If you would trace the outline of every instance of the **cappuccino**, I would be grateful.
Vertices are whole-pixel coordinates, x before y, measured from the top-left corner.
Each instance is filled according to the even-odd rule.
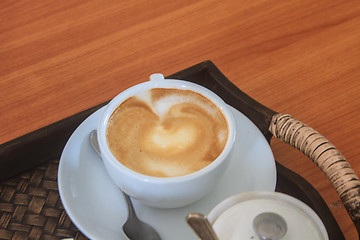
[[[193,91],[167,88],[156,88],[139,93],[120,104],[110,117],[106,129],[106,139],[108,147],[116,159],[126,167],[144,175],[159,177],[173,177],[186,175],[197,171],[205,167],[216,159],[224,149],[228,136],[228,124],[219,108],[204,96]]]

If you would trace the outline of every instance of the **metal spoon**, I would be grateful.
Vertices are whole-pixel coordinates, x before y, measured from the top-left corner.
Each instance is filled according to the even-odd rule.
[[[200,239],[205,240],[218,240],[218,238],[214,230],[208,220],[203,214],[197,213],[191,213],[187,215],[186,220]]]
[[[140,220],[137,216],[133,205],[130,198],[125,192],[121,191],[123,194],[125,198],[128,208],[128,218],[122,228],[127,237],[131,240],[159,240],[161,239],[158,233],[153,227],[146,223]],[[94,130],[90,133],[90,142],[92,146],[101,158],[97,137],[97,132],[98,131]]]
[[[278,240],[284,236],[286,234],[287,230],[287,225],[284,219],[279,215],[275,213],[271,212],[266,212],[260,214],[256,216],[253,222],[253,228],[257,235],[258,235],[260,239],[265,240]]]

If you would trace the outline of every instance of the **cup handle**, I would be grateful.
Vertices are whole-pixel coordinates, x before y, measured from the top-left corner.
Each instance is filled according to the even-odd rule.
[[[310,127],[304,124],[287,114],[283,114],[279,113],[274,115],[270,123],[269,130],[274,136],[284,142],[289,144],[299,150],[307,156],[322,170],[332,183],[340,197],[346,209],[354,222],[359,221],[360,219],[360,182],[358,177],[348,163],[344,156],[337,150],[335,146],[319,133]]]
[[[160,73],[156,73],[151,75],[150,74],[149,81],[158,81],[165,80],[164,75]]]

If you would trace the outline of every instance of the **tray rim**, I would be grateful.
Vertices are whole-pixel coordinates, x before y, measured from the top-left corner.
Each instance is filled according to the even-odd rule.
[[[80,123],[86,119],[91,114],[109,102],[107,101],[61,120],[0,145],[0,181],[3,181],[42,164],[56,158],[59,159],[63,148],[67,140]],[[227,79],[225,75],[218,69],[212,61],[208,60],[199,63],[169,76],[166,78],[179,79],[184,79],[196,82],[201,75],[201,81],[208,79],[215,79],[215,83],[204,82],[207,87],[214,91],[225,91],[226,94],[219,94],[224,100],[249,118],[260,130],[264,135],[268,142],[270,143],[272,136],[268,129],[272,117],[276,112],[261,104],[243,92]],[[295,197],[301,200],[314,209],[321,218],[326,226],[331,225],[330,234],[328,226],[327,229],[331,240],[331,235],[336,234],[336,239],[342,239],[344,238],[340,229],[327,205],[312,185],[299,175],[276,162],[278,174],[277,187],[276,191],[287,193],[286,186],[282,186],[282,182],[291,180],[293,184],[293,190],[301,191],[305,194],[296,196]],[[236,100],[236,106],[233,105]],[[53,136],[50,139],[49,135]]]

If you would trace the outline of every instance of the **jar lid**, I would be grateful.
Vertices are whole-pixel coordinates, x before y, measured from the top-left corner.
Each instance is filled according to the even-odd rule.
[[[285,194],[274,192],[248,192],[233,196],[225,200],[219,204],[208,214],[208,218],[220,240],[225,239],[249,239],[254,240],[259,239],[253,229],[253,222],[256,216],[265,212],[273,212],[283,217],[287,224],[287,231],[285,235],[281,240],[293,239],[321,239],[328,240],[327,232],[321,220],[313,210],[301,201],[295,198]]]

